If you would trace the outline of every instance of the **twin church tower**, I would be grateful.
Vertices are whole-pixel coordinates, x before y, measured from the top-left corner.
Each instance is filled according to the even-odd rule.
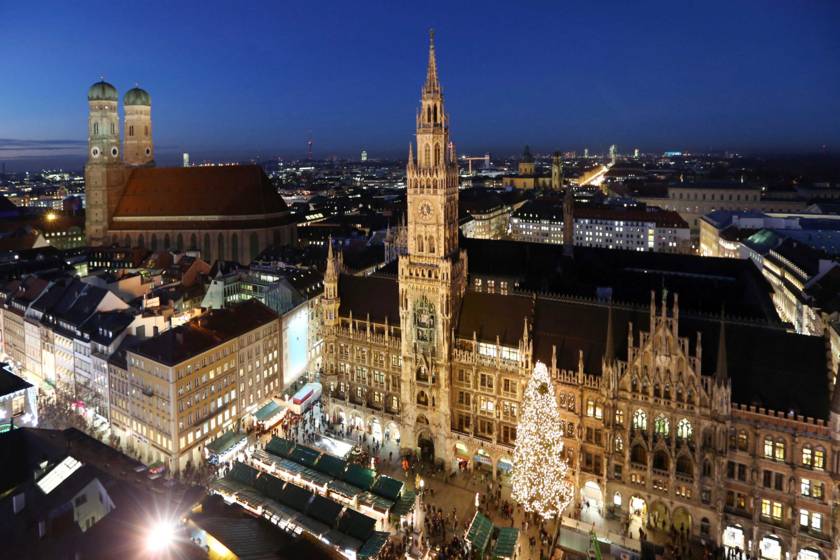
[[[151,97],[145,90],[135,87],[126,92],[123,101],[125,118],[124,127],[125,140],[122,155],[118,106],[118,93],[115,87],[102,79],[88,89],[88,159],[85,168],[86,200],[86,236],[92,245],[102,245],[108,233],[109,221],[115,211],[120,199],[128,168],[154,165],[151,117]]]

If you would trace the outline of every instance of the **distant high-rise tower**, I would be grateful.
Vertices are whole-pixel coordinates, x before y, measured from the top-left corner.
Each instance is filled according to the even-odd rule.
[[[614,144],[610,146],[609,151],[609,155],[611,163],[614,164],[616,163],[617,153],[617,146]]]
[[[136,87],[126,92],[124,99],[125,123],[124,160],[127,165],[136,166],[153,164],[153,152],[151,114],[151,104],[150,95],[143,89]]]
[[[124,171],[119,150],[120,142],[118,108],[118,94],[116,88],[102,79],[90,87],[88,93],[89,116],[88,123],[88,159],[85,167],[86,219],[86,234],[89,245],[102,245],[109,226],[109,219],[119,200],[121,192],[113,192],[113,185],[121,185]]]
[[[551,178],[551,188],[554,190],[558,190],[562,187],[563,181],[563,161],[560,151],[555,151],[552,157]]]
[[[367,151],[366,150],[362,150],[361,153],[361,158],[360,158],[362,162],[366,162],[368,157]]]
[[[637,159],[640,157],[640,152],[639,148],[634,148],[634,158]]]
[[[590,149],[586,148],[584,150],[584,158],[589,158],[589,150]]]
[[[182,158],[183,162],[182,166],[186,168],[186,167],[190,167],[190,158],[189,153],[183,153]]]

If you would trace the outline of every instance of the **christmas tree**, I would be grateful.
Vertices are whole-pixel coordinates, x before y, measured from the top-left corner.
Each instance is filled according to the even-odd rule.
[[[553,385],[545,365],[537,362],[525,391],[520,419],[517,429],[511,478],[513,498],[528,512],[536,513],[546,519],[558,517],[573,499],[573,485],[568,479],[568,466],[563,454],[563,438],[562,423]]]

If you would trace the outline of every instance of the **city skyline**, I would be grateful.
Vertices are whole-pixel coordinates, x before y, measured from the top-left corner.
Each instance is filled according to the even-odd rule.
[[[18,54],[5,62],[5,74],[20,77],[17,85],[0,92],[0,106],[16,107],[0,126],[0,158],[12,169],[42,163],[82,164],[86,139],[84,91],[102,75],[122,93],[137,84],[151,92],[159,160],[173,165],[184,151],[203,159],[298,158],[305,156],[307,139],[313,139],[315,158],[356,157],[364,148],[372,158],[402,158],[411,136],[401,119],[420,94],[415,72],[424,65],[425,52],[418,45],[429,28],[435,28],[442,51],[440,71],[448,86],[444,93],[460,133],[453,139],[460,153],[516,154],[528,143],[537,151],[566,150],[605,152],[612,143],[625,151],[740,151],[748,153],[811,152],[837,145],[840,135],[824,115],[840,111],[837,95],[840,76],[831,63],[840,53],[840,43],[829,26],[840,14],[837,6],[816,3],[810,11],[745,3],[724,12],[713,7],[699,15],[687,7],[648,4],[644,10],[608,3],[595,8],[580,6],[529,6],[515,11],[493,3],[480,12],[459,7],[417,18],[413,9],[271,7],[199,9],[183,5],[168,9],[166,19],[146,18],[154,6],[127,22],[124,10],[92,14],[61,6],[41,11],[7,5],[2,10],[11,30],[5,41]],[[358,13],[367,14],[351,27],[344,23]]]

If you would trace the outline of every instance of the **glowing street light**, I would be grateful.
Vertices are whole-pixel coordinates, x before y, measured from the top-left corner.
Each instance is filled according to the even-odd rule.
[[[154,554],[163,552],[169,548],[174,542],[176,529],[172,522],[164,520],[159,520],[151,525],[146,535],[145,543],[147,551]]]

